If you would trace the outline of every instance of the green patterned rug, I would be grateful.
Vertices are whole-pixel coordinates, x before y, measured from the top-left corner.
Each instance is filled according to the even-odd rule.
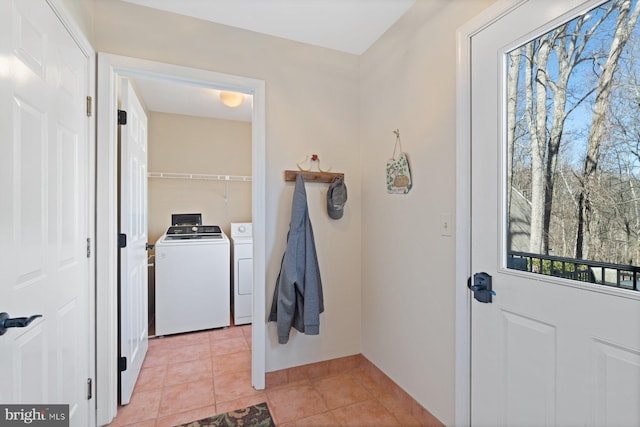
[[[197,421],[179,425],[174,427],[276,427],[266,403],[261,403],[249,407],[217,415]]]

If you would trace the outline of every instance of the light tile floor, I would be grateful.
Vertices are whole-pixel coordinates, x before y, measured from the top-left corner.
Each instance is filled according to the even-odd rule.
[[[130,403],[120,408],[110,427],[169,427],[266,401],[278,427],[373,426],[379,427],[406,426],[420,426],[419,422],[365,372],[359,368],[299,381],[258,391],[251,386],[250,372],[251,360],[251,330],[249,325],[223,329],[150,339],[148,352]]]

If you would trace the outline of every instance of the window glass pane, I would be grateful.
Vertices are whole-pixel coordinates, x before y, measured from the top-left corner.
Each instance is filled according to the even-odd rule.
[[[515,269],[633,290],[637,290],[640,279],[640,91],[640,27],[637,23],[640,6],[636,0],[612,0],[583,13],[579,16],[507,53],[506,128],[508,150],[507,183],[508,224],[507,267]]]

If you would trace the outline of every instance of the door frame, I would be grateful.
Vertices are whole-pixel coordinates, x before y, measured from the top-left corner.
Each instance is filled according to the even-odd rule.
[[[97,371],[100,380],[97,384],[98,410],[98,425],[108,424],[117,414],[117,267],[117,168],[117,78],[121,76],[160,79],[172,82],[193,84],[219,89],[243,92],[253,95],[252,130],[252,220],[254,224],[254,281],[252,339],[252,384],[257,389],[265,389],[266,353],[266,298],[265,294],[266,248],[265,240],[266,123],[265,81],[261,80],[105,53],[98,53],[98,110],[96,199],[97,245],[96,251],[100,256],[96,264],[97,289],[96,293]]]
[[[471,42],[473,37],[487,27],[529,0],[499,0],[456,30],[456,208],[456,234],[455,251],[456,255],[455,292],[455,419],[455,426],[471,426],[471,294],[467,287],[467,281],[471,274],[471,153]]]

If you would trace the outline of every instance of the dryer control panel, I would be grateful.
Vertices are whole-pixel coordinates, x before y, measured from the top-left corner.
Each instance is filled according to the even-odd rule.
[[[251,238],[253,233],[252,232],[252,223],[231,223],[231,238]]]

